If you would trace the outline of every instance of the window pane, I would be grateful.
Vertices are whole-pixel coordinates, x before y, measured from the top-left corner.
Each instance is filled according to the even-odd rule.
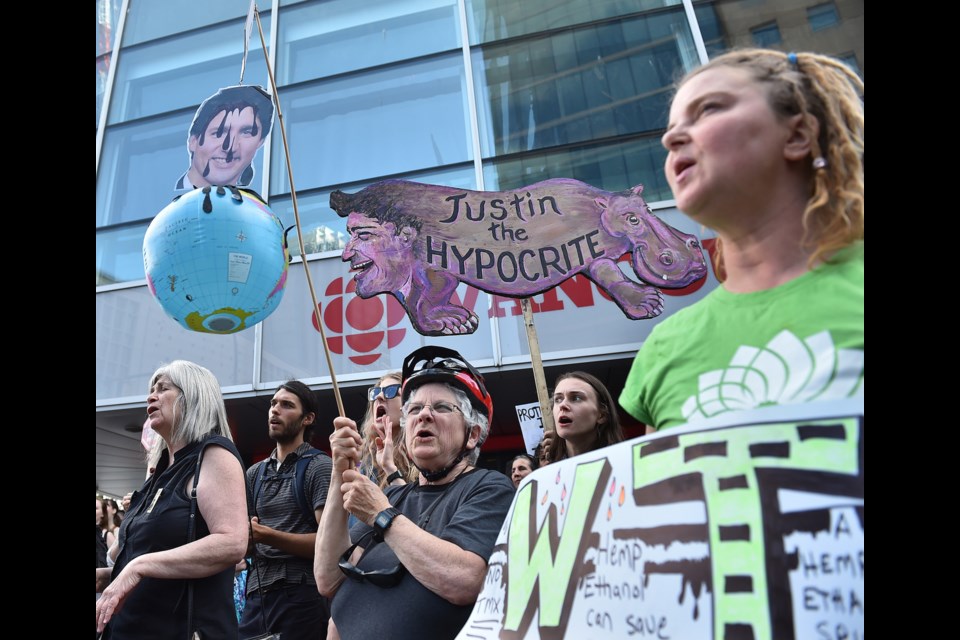
[[[148,0],[146,1],[131,1],[124,36],[124,46],[131,45],[197,28],[207,28],[211,25],[234,18],[245,18],[249,7],[249,3],[235,0]],[[243,27],[235,36],[242,46]]]
[[[357,11],[356,0],[335,0],[328,2],[313,2],[301,4],[281,12],[280,31],[281,52],[277,62],[279,83],[286,84],[318,78],[453,49],[460,46],[459,27],[455,0],[394,1],[380,0],[365,2],[363,11]]]
[[[302,196],[298,195],[297,201],[305,247],[308,254],[330,251],[341,251],[349,238],[346,232],[345,219],[338,216],[329,206],[329,194],[335,189],[329,189]],[[475,173],[472,164],[459,167],[405,175],[402,179],[431,184],[436,184],[467,189],[476,189]],[[270,206],[286,228],[295,224],[295,218],[290,197],[286,195],[270,199]],[[299,246],[295,228],[288,233],[288,245],[292,256],[300,255]],[[377,180],[367,182],[342,185],[337,188],[349,193],[355,193]]]
[[[373,177],[462,162],[471,159],[465,98],[462,58],[457,53],[444,57],[317,83],[287,91],[282,98],[296,186],[298,190],[368,179]],[[280,135],[274,135],[271,194],[282,194],[290,191]]]
[[[751,31],[754,42],[758,47],[768,48],[778,44],[782,41],[779,29],[776,22],[772,22],[758,27],[754,27]]]
[[[672,5],[679,5],[681,0],[467,0],[467,14],[470,33],[470,41],[483,43],[626,15]]]
[[[96,239],[97,265],[97,286],[144,279],[143,253],[142,248],[144,235],[148,224],[133,226],[127,226],[116,229],[97,230]]]
[[[106,132],[97,182],[96,205],[97,227],[138,220],[151,219],[175,197],[174,185],[189,165],[187,138],[194,108],[177,114],[109,128]],[[263,152],[257,154],[253,166],[256,172],[251,187],[258,191]]]
[[[724,38],[723,40],[724,29],[722,24],[720,24],[718,16],[712,3],[707,4],[700,4],[695,6],[695,12],[701,33],[708,56],[712,58],[724,50]]]
[[[836,26],[839,22],[839,18],[836,6],[831,2],[807,8],[807,16],[810,26],[813,31],[817,31]]]
[[[674,79],[697,64],[695,48],[681,7],[651,15],[483,49],[473,56],[480,114],[482,150],[486,157],[660,129],[664,128]]]
[[[509,190],[529,185],[547,179],[561,177],[574,178],[608,191],[621,191],[639,184],[644,184],[643,196],[649,203],[673,198],[663,172],[666,151],[659,142],[659,138],[633,140],[604,145],[589,145],[545,153],[526,154],[521,158],[484,162],[484,181],[487,190]]]
[[[112,51],[114,47],[116,35],[116,31],[122,0],[97,0],[96,31],[96,56],[100,56],[106,52]]]
[[[195,107],[220,88],[238,84],[243,52],[243,21],[166,40],[157,43],[124,49],[120,57],[109,120],[111,124],[191,106]],[[243,84],[270,87],[259,38],[254,36],[251,41]],[[269,28],[269,16],[263,16],[264,28]]]
[[[808,22],[808,12],[791,0],[716,0],[704,2],[695,0],[696,12],[701,25],[708,24],[715,25],[716,32],[709,38],[704,34],[711,57],[733,48],[756,46],[751,28],[776,22],[779,30],[781,42],[772,46],[782,51],[809,51],[839,57],[853,54],[858,61],[862,75],[864,63],[864,4],[862,0],[842,0],[838,3],[824,3],[808,9],[812,12],[826,6],[825,12],[833,14],[834,27],[817,31],[812,29],[812,22]]]
[[[99,127],[101,110],[103,98],[106,87],[107,78],[111,61],[112,54],[108,53],[101,56],[96,59],[96,126]]]

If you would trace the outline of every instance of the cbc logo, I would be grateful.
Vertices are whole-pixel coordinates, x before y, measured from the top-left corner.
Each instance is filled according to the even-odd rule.
[[[370,365],[380,358],[384,349],[382,346],[386,338],[386,349],[391,349],[400,344],[406,333],[406,328],[395,328],[404,318],[406,313],[403,307],[393,296],[387,295],[363,299],[355,294],[356,281],[350,277],[345,291],[342,276],[330,281],[325,291],[326,303],[320,302],[320,306],[329,348],[334,353],[347,356],[350,361],[360,366]],[[315,330],[319,331],[315,314],[310,315]],[[386,330],[384,331],[384,316],[386,316]],[[348,302],[344,306],[344,298],[349,298]]]

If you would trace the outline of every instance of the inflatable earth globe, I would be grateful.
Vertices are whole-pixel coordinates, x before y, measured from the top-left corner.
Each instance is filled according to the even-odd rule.
[[[168,315],[188,330],[218,334],[229,334],[251,327],[271,314],[281,301],[286,281],[289,260],[282,223],[258,196],[250,191],[216,186],[196,189],[179,197],[156,216],[147,229],[143,246],[144,265],[149,289]]]

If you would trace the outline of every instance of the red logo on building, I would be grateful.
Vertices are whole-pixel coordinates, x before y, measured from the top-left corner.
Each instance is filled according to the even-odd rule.
[[[338,277],[330,282],[325,292],[327,299],[325,308],[323,303],[318,304],[323,320],[329,349],[334,353],[347,356],[350,361],[360,366],[372,365],[382,354],[381,345],[386,341],[386,349],[398,346],[405,336],[406,328],[393,328],[404,319],[406,312],[400,303],[392,296],[386,295],[363,299],[355,294],[356,282],[350,277],[344,291],[344,278]],[[316,321],[316,314],[311,317],[315,330],[319,331]],[[344,327],[353,330],[347,334]]]

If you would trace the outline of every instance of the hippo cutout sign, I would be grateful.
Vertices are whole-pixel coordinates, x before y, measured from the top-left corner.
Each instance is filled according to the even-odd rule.
[[[345,219],[350,239],[341,256],[355,274],[357,294],[365,299],[386,292],[396,297],[405,308],[416,331],[427,336],[472,334],[478,326],[478,315],[450,300],[460,281],[492,294],[518,298],[539,294],[582,272],[606,292],[631,320],[657,317],[664,304],[659,288],[682,288],[706,276],[706,259],[697,238],[672,228],[654,215],[642,197],[643,185],[618,193],[604,191],[573,179],[550,179],[513,191],[483,192],[397,180],[380,181],[352,195],[337,190],[330,195],[330,207]],[[618,259],[629,252],[638,283],[625,276],[617,265]]]
[[[864,417],[862,399],[765,408],[671,429],[554,463],[530,473],[521,483],[490,557],[484,583],[470,616],[456,640],[634,638],[698,640],[864,640]]]

